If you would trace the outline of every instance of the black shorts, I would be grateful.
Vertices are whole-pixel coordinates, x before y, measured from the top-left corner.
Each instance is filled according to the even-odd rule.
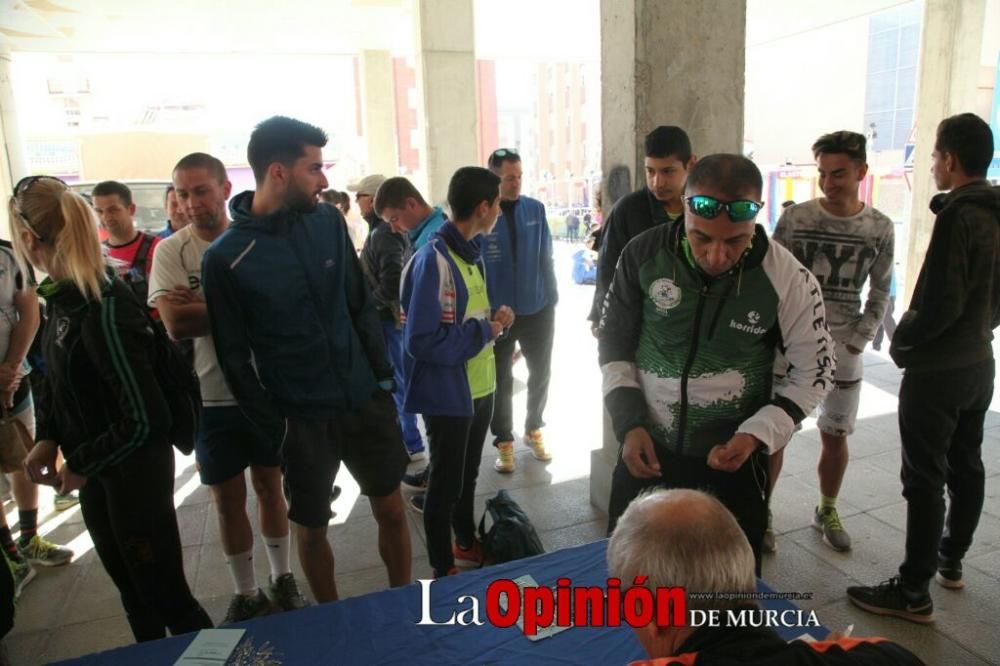
[[[306,527],[325,527],[331,518],[330,495],[334,480],[342,461],[359,484],[361,493],[370,497],[383,497],[398,489],[409,460],[402,438],[396,407],[391,394],[378,389],[370,400],[358,410],[346,412],[327,420],[288,419],[282,454],[289,499],[289,520]]]
[[[241,473],[250,465],[272,467],[280,465],[280,455],[261,430],[246,418],[239,407],[234,406],[202,407],[198,434],[195,446],[195,454],[201,482],[206,485],[217,485]]]

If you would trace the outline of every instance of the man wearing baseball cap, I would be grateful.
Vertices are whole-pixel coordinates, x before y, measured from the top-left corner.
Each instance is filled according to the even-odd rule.
[[[378,174],[371,174],[352,184],[348,185],[347,190],[355,193],[355,201],[358,205],[361,215],[369,225],[369,233],[373,232],[376,226],[375,221],[381,221],[376,214],[373,207],[374,197],[379,187],[386,180],[385,176]]]

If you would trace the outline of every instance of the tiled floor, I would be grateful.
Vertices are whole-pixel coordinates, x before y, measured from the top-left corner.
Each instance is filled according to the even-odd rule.
[[[876,582],[894,574],[903,551],[906,508],[899,491],[900,447],[894,406],[900,375],[884,355],[868,353],[858,432],[851,438],[852,460],[838,506],[855,543],[852,552],[841,554],[826,548],[810,525],[817,494],[814,468],[819,449],[818,433],[809,421],[789,446],[773,502],[779,552],[765,560],[764,577],[776,590],[813,593],[801,606],[816,611],[821,622],[836,630],[854,624],[854,635],[883,635],[902,642],[930,664],[954,665],[1000,663],[1000,641],[996,637],[996,618],[1000,616],[1000,406],[988,415],[983,454],[988,476],[986,504],[972,551],[966,561],[967,589],[956,593],[933,586],[937,623],[928,627],[870,615],[850,606],[843,592],[849,584]],[[531,515],[548,550],[592,541],[604,536],[604,513],[588,503],[589,450],[599,447],[601,409],[595,344],[584,321],[593,289],[572,284],[567,277],[562,287],[546,433],[556,458],[548,464],[539,463],[518,443],[517,472],[504,477],[494,472],[488,446],[478,482],[478,509],[499,488],[508,488]],[[36,664],[127,644],[131,639],[115,590],[95,555],[76,509],[52,517],[42,525],[49,539],[70,544],[80,553],[68,567],[40,571],[21,599],[15,628],[6,640],[13,664]],[[188,578],[194,591],[216,622],[224,615],[232,585],[220,549],[217,523],[208,490],[198,485],[191,459],[179,458],[176,497]],[[357,485],[346,476],[338,482],[344,491],[334,506],[337,513],[329,532],[337,558],[338,585],[343,598],[385,588],[387,581],[376,554],[376,529],[367,500],[358,497]],[[409,511],[415,578],[429,576],[420,516]],[[259,580],[266,580],[267,564],[259,542],[256,561]],[[557,243],[565,274],[569,247]],[[523,396],[516,401],[515,418],[523,418]],[[523,379],[525,368],[521,363],[516,370]],[[256,511],[251,503],[251,518],[256,524]]]

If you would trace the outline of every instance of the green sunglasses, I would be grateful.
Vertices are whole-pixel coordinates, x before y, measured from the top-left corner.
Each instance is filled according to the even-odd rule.
[[[750,200],[739,200],[724,202],[706,195],[693,195],[685,198],[689,209],[692,214],[706,219],[713,219],[720,215],[724,209],[732,222],[744,222],[752,220],[756,217],[764,203]]]

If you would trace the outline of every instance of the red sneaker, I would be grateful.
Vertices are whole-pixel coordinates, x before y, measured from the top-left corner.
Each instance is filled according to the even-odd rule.
[[[457,542],[453,544],[453,554],[456,566],[463,568],[479,568],[483,566],[484,560],[479,540],[475,540],[470,548],[464,550]]]

